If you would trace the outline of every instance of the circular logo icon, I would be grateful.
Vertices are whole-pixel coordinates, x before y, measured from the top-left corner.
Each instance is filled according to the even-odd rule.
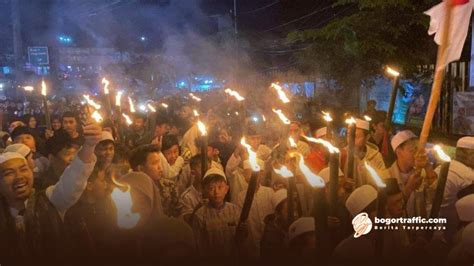
[[[359,214],[353,218],[352,222],[354,230],[355,231],[354,238],[357,238],[370,232],[372,228],[372,223],[367,213],[364,212]]]

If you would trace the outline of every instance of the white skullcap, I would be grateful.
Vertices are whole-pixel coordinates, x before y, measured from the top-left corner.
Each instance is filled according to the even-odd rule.
[[[17,143],[19,144],[14,144],[7,146],[4,152],[13,152],[18,153],[24,157],[26,158],[31,152],[31,149],[27,146],[25,144]]]
[[[356,121],[356,128],[362,129],[364,130],[368,130],[366,131],[370,130],[370,122],[369,122],[365,120],[359,119],[355,119]]]
[[[224,171],[216,167],[212,167],[208,169],[203,178],[203,180],[207,178],[208,176],[213,175],[217,175],[221,176],[227,181],[226,175],[225,175]]]
[[[411,131],[409,130],[404,130],[399,132],[394,136],[393,137],[391,141],[391,145],[394,152],[401,144],[402,144],[411,139],[414,139],[418,137]]]
[[[472,222],[466,226],[463,231],[462,236],[462,242],[464,249],[469,255],[474,256],[474,222]]]
[[[273,194],[271,199],[273,210],[274,211],[276,210],[277,206],[285,200],[287,199],[288,193],[286,189],[280,189],[274,193]]]
[[[325,183],[331,182],[330,181],[330,167],[327,167],[323,169],[318,173],[318,177],[319,176],[324,179]],[[338,170],[338,177],[340,176],[344,176],[344,174],[340,168]]]
[[[250,162],[249,160],[245,160],[244,162],[243,160],[243,168],[244,170],[253,169],[251,166]],[[260,169],[260,171],[264,171],[265,169],[265,165],[264,161],[258,158],[257,159],[257,164],[259,165]]]
[[[474,194],[472,194],[464,197],[458,200],[455,204],[456,209],[460,220],[464,222],[474,222]]]
[[[25,157],[20,154],[16,152],[6,152],[2,154],[0,154],[0,164],[2,164],[7,161],[14,159],[20,159],[25,160]]]
[[[314,232],[315,230],[315,225],[314,218],[312,217],[301,217],[290,225],[289,230],[289,240],[290,242],[295,238],[305,233],[310,232]]]
[[[474,149],[474,137],[463,137],[458,140],[456,147],[459,148]]]
[[[368,185],[363,185],[352,192],[346,201],[345,205],[348,210],[351,214],[352,216],[356,216],[372,203],[376,198],[377,200],[377,191],[372,186]]]
[[[111,133],[107,131],[102,131],[101,138],[99,142],[110,140],[110,141],[114,142],[114,141],[113,137]]]
[[[318,138],[320,138],[326,135],[327,135],[327,127],[323,127],[318,129],[317,129],[315,133],[315,137]]]

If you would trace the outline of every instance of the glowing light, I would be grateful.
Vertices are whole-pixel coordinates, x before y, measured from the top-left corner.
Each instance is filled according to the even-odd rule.
[[[129,104],[130,108],[130,112],[133,113],[137,112],[136,111],[133,101],[131,98],[132,97],[128,97]]]
[[[102,122],[103,121],[103,117],[101,115],[96,109],[92,114],[91,117],[98,123]]]
[[[106,78],[104,78],[102,79],[102,83],[104,86],[104,94],[107,95],[109,94],[109,90],[108,87],[110,83]]]
[[[251,167],[254,172],[258,172],[261,170],[259,165],[258,164],[257,160],[257,156],[256,152],[253,151],[250,145],[246,143],[245,138],[242,138],[241,141],[241,145],[245,147],[246,148],[249,155],[249,160]]]
[[[119,107],[121,106],[121,98],[123,94],[123,92],[122,91],[118,91],[115,98],[115,105]]]
[[[364,115],[364,119],[369,122],[373,121],[372,120],[372,118],[366,115]]]
[[[194,109],[193,112],[194,116],[197,117],[199,116],[199,112],[198,111]]]
[[[266,122],[266,118],[263,114],[262,117],[262,118],[264,122]]]
[[[356,123],[356,119],[355,121],[354,117],[351,117],[347,119],[346,118],[345,123],[349,125],[349,126],[354,124]]]
[[[130,229],[135,227],[138,223],[140,216],[138,213],[133,213],[132,208],[133,204],[130,192],[130,186],[126,184],[122,184],[118,182],[112,177],[113,182],[119,187],[114,188],[113,193],[112,191],[111,197],[116,207],[117,213],[117,223],[118,227],[126,229]],[[123,192],[120,188],[124,188]]]
[[[46,85],[43,79],[41,87],[41,95],[46,96],[47,96],[47,90]]]
[[[233,90],[229,88],[225,90],[225,93],[229,94],[231,96],[235,97],[237,101],[241,101],[245,100],[245,98],[241,96],[238,92]]]
[[[199,130],[201,134],[201,136],[206,136],[207,134],[207,130],[205,124],[200,121],[198,121],[197,124]]]
[[[334,120],[333,119],[328,112],[324,112],[324,111],[322,112],[324,116],[323,117],[326,122],[330,122]]]
[[[272,109],[274,113],[276,113],[278,115],[280,119],[284,124],[289,125],[291,122],[283,113],[281,110],[277,109]]]
[[[302,137],[309,141],[314,143],[321,144],[325,147],[327,148],[330,153],[338,153],[341,151],[336,147],[334,146],[329,142],[323,139],[315,138],[304,136]]]
[[[294,176],[294,175],[287,167],[283,165],[283,166],[280,167],[280,169],[275,169],[275,168],[273,169],[275,173],[276,173],[281,176],[285,178],[289,178]]]
[[[34,90],[34,87],[32,86],[27,86],[23,87],[25,91],[26,91],[30,92]]]
[[[198,102],[200,102],[202,99],[196,96],[192,93],[190,93],[189,96],[194,100]]]
[[[447,155],[442,149],[439,145],[435,145],[433,148],[436,152],[438,157],[442,160],[446,162],[450,162],[451,160],[450,156]]]
[[[277,91],[279,97],[282,102],[285,103],[285,104],[290,102],[289,98],[286,95],[282,87],[279,85],[275,83],[272,83],[271,86],[273,88]]]
[[[156,112],[156,109],[153,107],[154,106],[149,103],[147,105],[147,106],[150,111],[155,112]]]
[[[295,152],[290,155],[299,157],[298,167],[305,177],[310,185],[314,188],[321,188],[325,186],[325,182],[324,181],[321,177],[315,174],[305,165],[304,158],[300,153]]]
[[[400,74],[399,72],[387,66],[386,71],[386,73],[394,77],[398,77]]]
[[[297,145],[295,141],[292,137],[289,137],[289,139],[290,147],[295,148],[297,148]]]
[[[89,97],[91,96],[86,94],[82,96],[85,98],[85,99],[88,105],[89,105],[98,110],[99,109],[101,109],[101,105],[97,103]]]
[[[125,119],[128,126],[132,125],[133,123],[133,122],[129,116],[123,113],[122,115]]]
[[[169,107],[168,104],[164,103],[161,103],[161,106],[165,108],[168,108]]]
[[[372,177],[374,181],[377,186],[377,187],[381,188],[385,188],[386,186],[386,185],[382,180],[375,170],[375,169],[370,166],[367,162],[365,162],[365,166],[368,171]]]

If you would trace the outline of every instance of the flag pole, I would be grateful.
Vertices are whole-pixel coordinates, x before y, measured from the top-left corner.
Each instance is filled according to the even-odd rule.
[[[441,91],[442,86],[445,72],[447,51],[445,50],[449,44],[449,37],[450,25],[452,14],[453,5],[450,1],[446,1],[446,13],[445,22],[443,26],[443,33],[441,37],[441,43],[438,48],[437,57],[437,61],[435,71],[434,81],[432,86],[432,90],[425,118],[420,136],[419,145],[419,150],[423,151],[428,139],[432,121],[438,104],[440,99]]]

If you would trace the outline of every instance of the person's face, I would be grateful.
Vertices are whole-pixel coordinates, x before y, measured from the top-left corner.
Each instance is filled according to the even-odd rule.
[[[95,150],[95,154],[97,157],[97,161],[100,162],[108,164],[112,163],[115,153],[115,147],[113,143],[109,141],[103,141],[105,142],[101,142],[96,146]]]
[[[180,118],[185,119],[189,118],[191,116],[192,112],[191,108],[187,106],[185,106],[181,108],[179,114]]]
[[[230,135],[228,134],[227,130],[223,129],[221,129],[218,136],[219,142],[224,143],[228,143],[231,139]]]
[[[211,204],[215,206],[219,206],[223,204],[225,199],[226,194],[228,193],[229,187],[226,182],[222,181],[217,181],[219,182],[211,182],[213,183],[207,185],[206,189],[206,193]]]
[[[163,136],[169,133],[171,127],[169,126],[171,125],[164,123],[166,124],[157,125],[155,129],[155,136]]]
[[[396,152],[397,160],[411,167],[414,167],[415,157],[415,156],[417,149],[417,140],[409,140],[401,146],[396,149]]]
[[[18,136],[17,136],[14,141],[14,143],[19,143],[23,144],[27,146],[34,152],[36,152],[36,145],[35,140],[33,136],[28,134],[23,134]]]
[[[174,165],[174,164],[179,156],[179,146],[177,145],[173,145],[172,147],[168,149],[163,151],[163,154],[170,165]]]
[[[53,119],[52,122],[52,128],[53,130],[57,130],[61,129],[62,125],[60,120],[58,119]]]
[[[32,128],[36,128],[37,122],[35,117],[31,117],[29,121],[29,127]]]
[[[153,153],[148,154],[145,164],[141,166],[139,166],[139,171],[143,172],[149,176],[152,180],[159,181],[162,176],[162,171],[160,163],[160,158],[159,153],[155,152]]]
[[[0,169],[0,192],[2,196],[6,199],[9,204],[12,204],[20,202],[24,202],[30,196],[32,192],[33,182],[33,173],[25,160],[19,159],[11,159],[1,164]]]
[[[64,130],[72,136],[72,134],[75,134],[77,130],[77,122],[75,118],[73,117],[64,117],[63,120],[63,126]]]
[[[9,128],[11,133],[12,131],[13,133],[13,130],[19,126],[23,125],[24,124],[20,121],[16,121],[12,123],[11,123]]]
[[[90,192],[92,196],[96,199],[104,199],[108,194],[108,184],[105,177],[105,171],[99,171],[96,178],[92,181],[87,183],[87,191]]]
[[[193,178],[193,180],[197,180],[200,181],[202,174],[201,167],[201,163],[196,163],[198,164],[193,165],[193,167],[191,167],[191,174]]]
[[[366,146],[368,135],[366,135],[364,130],[360,129],[356,129],[355,134],[355,145],[356,149],[361,150]]]
[[[385,126],[383,122],[379,122],[381,123],[377,123],[373,128],[374,130],[374,134],[378,135],[382,135],[384,134],[386,130],[385,131]]]
[[[53,155],[54,160],[53,160],[57,170],[63,172],[67,166],[69,166],[72,162],[76,154],[78,148],[72,147],[68,148],[63,149],[54,156]]]
[[[367,109],[371,110],[375,110],[376,104],[372,102],[371,102],[369,103],[368,104]]]
[[[216,158],[219,154],[219,150],[215,148],[208,146],[208,157],[211,158]]]
[[[177,136],[179,136],[179,132],[180,132],[179,128],[175,126],[171,126],[169,133],[169,134]]]
[[[397,194],[393,195],[387,197],[387,210],[390,217],[395,218],[403,217],[403,210],[404,200],[402,192]]]
[[[257,150],[261,143],[261,136],[259,135],[253,135],[251,136],[247,136],[246,139],[247,143],[255,150]]]
[[[140,118],[135,118],[134,121],[134,127],[136,130],[140,130],[144,129],[145,123],[144,119]]]

